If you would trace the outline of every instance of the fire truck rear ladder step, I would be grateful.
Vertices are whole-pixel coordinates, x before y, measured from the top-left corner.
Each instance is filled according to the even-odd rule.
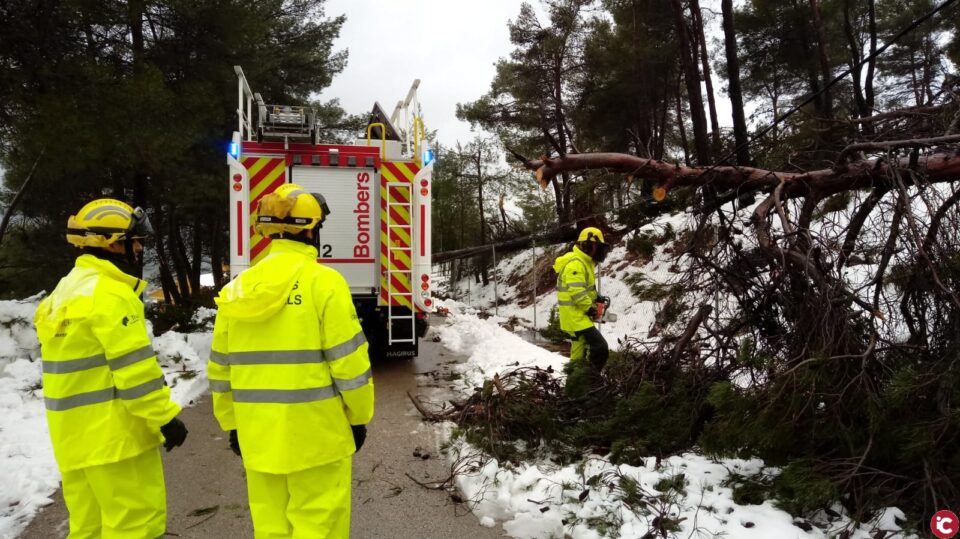
[[[394,236],[393,232],[403,233],[412,240],[412,224],[394,223],[391,209],[405,210],[409,220],[412,222],[413,195],[411,183],[393,182],[387,184],[387,210],[386,214],[387,224],[387,275],[386,285],[388,292],[388,344],[412,343],[416,343],[415,329],[416,322],[413,289],[414,284],[412,266],[412,258],[413,252],[412,245],[404,247],[397,247],[392,240]],[[394,321],[405,321],[409,319],[409,337],[394,337]],[[410,306],[410,315],[394,314],[394,303],[401,298],[406,299]],[[393,279],[395,275],[399,277],[405,276],[411,288],[411,292],[400,292],[395,289]],[[395,269],[393,257],[394,253],[401,253],[406,255],[409,262],[407,270]],[[406,194],[406,202],[395,202],[390,196],[391,190],[396,190]]]

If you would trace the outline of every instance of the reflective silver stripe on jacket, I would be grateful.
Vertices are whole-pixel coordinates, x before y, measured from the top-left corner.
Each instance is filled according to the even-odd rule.
[[[366,342],[365,336],[361,330],[351,339],[343,343],[330,348],[323,351],[323,356],[326,361],[333,361],[346,356],[352,353],[358,349]]]
[[[127,389],[118,389],[117,392],[121,399],[128,400],[139,398],[160,389],[166,384],[163,375],[162,375],[157,378]]]
[[[566,306],[574,306],[575,304],[574,302],[566,300],[559,300],[557,305]]]
[[[284,365],[318,363],[322,361],[333,361],[349,355],[359,349],[367,341],[361,330],[353,337],[347,341],[327,349],[320,350],[316,349],[300,350],[231,352],[226,354],[217,352],[211,352],[210,360],[223,366],[254,365]]]
[[[110,387],[104,389],[88,392],[78,394],[67,397],[57,398],[45,397],[45,405],[48,410],[55,411],[63,411],[78,407],[112,401],[116,398],[116,391],[114,387]]]
[[[288,351],[263,351],[233,352],[226,355],[226,364],[231,366],[236,365],[259,365],[272,364],[281,365],[298,364],[319,363],[322,359],[322,352],[319,350],[290,350]]]
[[[576,287],[585,287],[587,286],[586,282],[570,282],[565,286],[560,284],[557,288],[557,292],[563,291],[567,291],[571,288]],[[595,289],[595,287],[591,286],[590,289]]]
[[[595,287],[591,287],[589,288],[571,295],[571,300],[576,300],[578,299],[586,296],[592,292],[595,291]]]
[[[212,350],[209,357],[209,360],[222,366],[226,366],[229,365],[229,360],[228,355],[214,350]]]
[[[117,398],[128,400],[137,399],[164,387],[165,383],[162,375],[160,377],[127,389],[119,390],[113,387],[78,394],[67,397],[57,398],[45,397],[46,409],[54,411],[62,411],[83,406],[108,402]]]
[[[151,345],[147,345],[139,349],[127,353],[112,359],[108,361],[111,370],[117,370],[141,361],[154,357],[156,354]]]
[[[357,377],[346,379],[333,378],[333,382],[337,390],[341,392],[359,388],[367,384],[372,375],[371,369],[369,369]]]
[[[220,380],[214,380],[210,379],[209,382],[209,386],[211,391],[224,393],[225,392],[231,392],[231,385],[230,381]]]
[[[42,365],[43,373],[50,374],[63,374],[76,372],[96,368],[107,365],[107,360],[103,354],[99,354],[94,356],[76,359],[60,361],[55,361],[43,360]]]
[[[306,403],[325,400],[336,397],[338,393],[333,385],[316,388],[280,390],[276,389],[232,389],[234,403],[270,403],[283,404]]]

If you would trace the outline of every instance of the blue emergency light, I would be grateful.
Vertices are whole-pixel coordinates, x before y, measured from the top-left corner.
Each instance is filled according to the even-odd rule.
[[[426,166],[433,162],[435,158],[435,154],[433,149],[426,149],[423,154],[423,166]]]
[[[239,149],[240,151],[239,143],[233,141],[228,144],[228,154],[237,159],[239,155]]]

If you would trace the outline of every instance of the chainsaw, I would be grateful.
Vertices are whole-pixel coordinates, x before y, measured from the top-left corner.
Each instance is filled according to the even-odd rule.
[[[594,308],[596,312],[594,319],[595,322],[603,323],[608,321],[614,323],[617,319],[617,315],[613,313],[608,312],[611,301],[608,296],[597,296],[594,304]]]

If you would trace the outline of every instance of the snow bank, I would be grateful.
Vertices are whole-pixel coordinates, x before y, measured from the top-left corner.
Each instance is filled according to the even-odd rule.
[[[477,311],[464,304],[450,300],[438,303],[450,311],[446,324],[436,328],[436,332],[445,346],[452,351],[469,357],[467,361],[453,366],[454,371],[460,373],[462,377],[457,381],[459,389],[468,389],[482,385],[483,381],[497,373],[520,367],[528,367],[553,368],[554,372],[561,373],[565,358],[526,341],[499,325],[508,321],[504,317],[491,317],[484,320],[476,316]]]
[[[732,488],[724,483],[732,475],[778,474],[759,460],[715,459],[692,453],[671,457],[659,463],[652,456],[640,467],[612,464],[606,456],[593,455],[578,464],[561,467],[544,460],[510,468],[485,457],[461,440],[455,440],[446,454],[451,461],[474,466],[474,471],[457,476],[457,487],[485,527],[501,523],[506,533],[515,538],[544,539],[555,538],[592,539],[602,537],[637,538],[646,536],[659,512],[678,524],[672,537],[689,538],[767,539],[771,538],[826,539],[849,529],[851,539],[868,539],[885,529],[887,539],[907,538],[898,523],[906,519],[897,507],[880,510],[869,523],[854,524],[837,504],[832,517],[822,512],[806,520],[795,518],[768,501],[760,505],[741,505],[734,502]],[[554,290],[542,291],[534,306],[518,307],[521,291],[505,282],[528,278],[536,259],[555,256],[549,249],[536,248],[498,259],[499,282],[480,287],[470,278],[448,283],[446,275],[434,274],[434,282],[443,283],[449,294],[466,303],[449,299],[439,303],[450,311],[445,324],[433,328],[447,348],[466,357],[465,363],[453,366],[462,376],[454,382],[454,389],[468,394],[496,373],[518,367],[535,366],[553,369],[559,377],[567,359],[522,339],[502,326],[510,321],[535,329],[543,329],[557,300]],[[659,304],[634,297],[632,283],[667,285],[679,279],[677,261],[660,245],[646,265],[608,262],[599,279],[600,292],[612,298],[611,312],[618,314],[617,321],[599,326],[613,350],[618,348],[617,340],[626,334],[648,340]],[[672,502],[639,509],[624,502],[623,478],[634,481],[647,495],[658,496],[657,483],[681,474],[686,482],[682,495],[672,495]],[[664,216],[639,231],[656,235],[670,225],[676,232],[688,227],[688,215]],[[610,261],[625,261],[626,247],[617,244],[609,256]]]
[[[758,460],[725,459],[713,460],[700,455],[690,453],[671,457],[659,463],[652,456],[641,466],[613,465],[606,458],[591,457],[576,465],[560,467],[544,462],[526,463],[517,468],[500,466],[496,460],[489,460],[473,472],[458,477],[457,486],[482,522],[502,521],[504,530],[512,537],[524,539],[594,539],[602,537],[637,538],[646,536],[658,520],[673,522],[672,537],[691,538],[766,539],[771,538],[824,539],[835,536],[846,528],[852,530],[850,539],[870,539],[883,529],[889,538],[904,538],[897,520],[903,520],[904,514],[895,508],[880,511],[871,522],[856,525],[842,515],[829,521],[813,522],[795,518],[768,501],[760,505],[741,505],[733,502],[733,489],[724,483],[733,474],[745,476],[771,472]],[[647,503],[631,503],[623,487],[625,481],[633,482]],[[451,452],[455,455],[464,455],[474,451],[462,442],[457,442]],[[667,489],[664,484],[678,482],[685,485],[680,492]]]
[[[55,462],[47,428],[43,398],[39,345],[32,322],[40,295],[20,301],[0,301],[0,486],[0,539],[15,538],[28,524],[40,508],[51,503],[50,497],[59,486],[60,475]],[[168,332],[154,339],[154,346],[174,400],[184,406],[192,404],[208,387],[205,364],[213,335],[208,331],[191,334]],[[212,311],[208,310],[197,315],[208,318]]]
[[[640,467],[610,464],[608,457],[594,455],[578,464],[560,467],[545,461],[525,463],[519,467],[502,466],[495,460],[479,457],[479,452],[458,439],[446,453],[452,463],[472,454],[477,470],[457,476],[457,486],[483,525],[492,526],[499,521],[510,537],[536,539],[564,538],[591,539],[602,537],[598,530],[606,530],[607,537],[636,538],[646,535],[659,512],[678,523],[675,537],[726,537],[731,539],[792,538],[827,539],[845,528],[854,530],[851,539],[870,539],[879,529],[887,530],[889,539],[904,537],[895,521],[904,517],[895,507],[881,511],[872,522],[856,526],[844,516],[806,522],[812,526],[808,532],[797,525],[806,525],[768,501],[761,505],[739,505],[733,501],[733,489],[723,483],[733,473],[743,476],[778,473],[776,469],[766,468],[761,460],[713,459],[691,453],[671,457],[658,464],[652,456]],[[520,366],[552,367],[560,377],[565,358],[527,342],[500,326],[506,319],[495,317],[479,319],[476,309],[448,300],[442,303],[450,312],[446,324],[435,328],[445,346],[467,358],[465,363],[454,366],[462,375],[456,387],[467,394],[494,374]],[[654,496],[662,493],[655,488],[661,480],[673,478],[682,473],[686,484],[683,495],[646,513],[623,502],[622,478],[632,479],[647,493]],[[842,507],[833,508],[842,515]]]

